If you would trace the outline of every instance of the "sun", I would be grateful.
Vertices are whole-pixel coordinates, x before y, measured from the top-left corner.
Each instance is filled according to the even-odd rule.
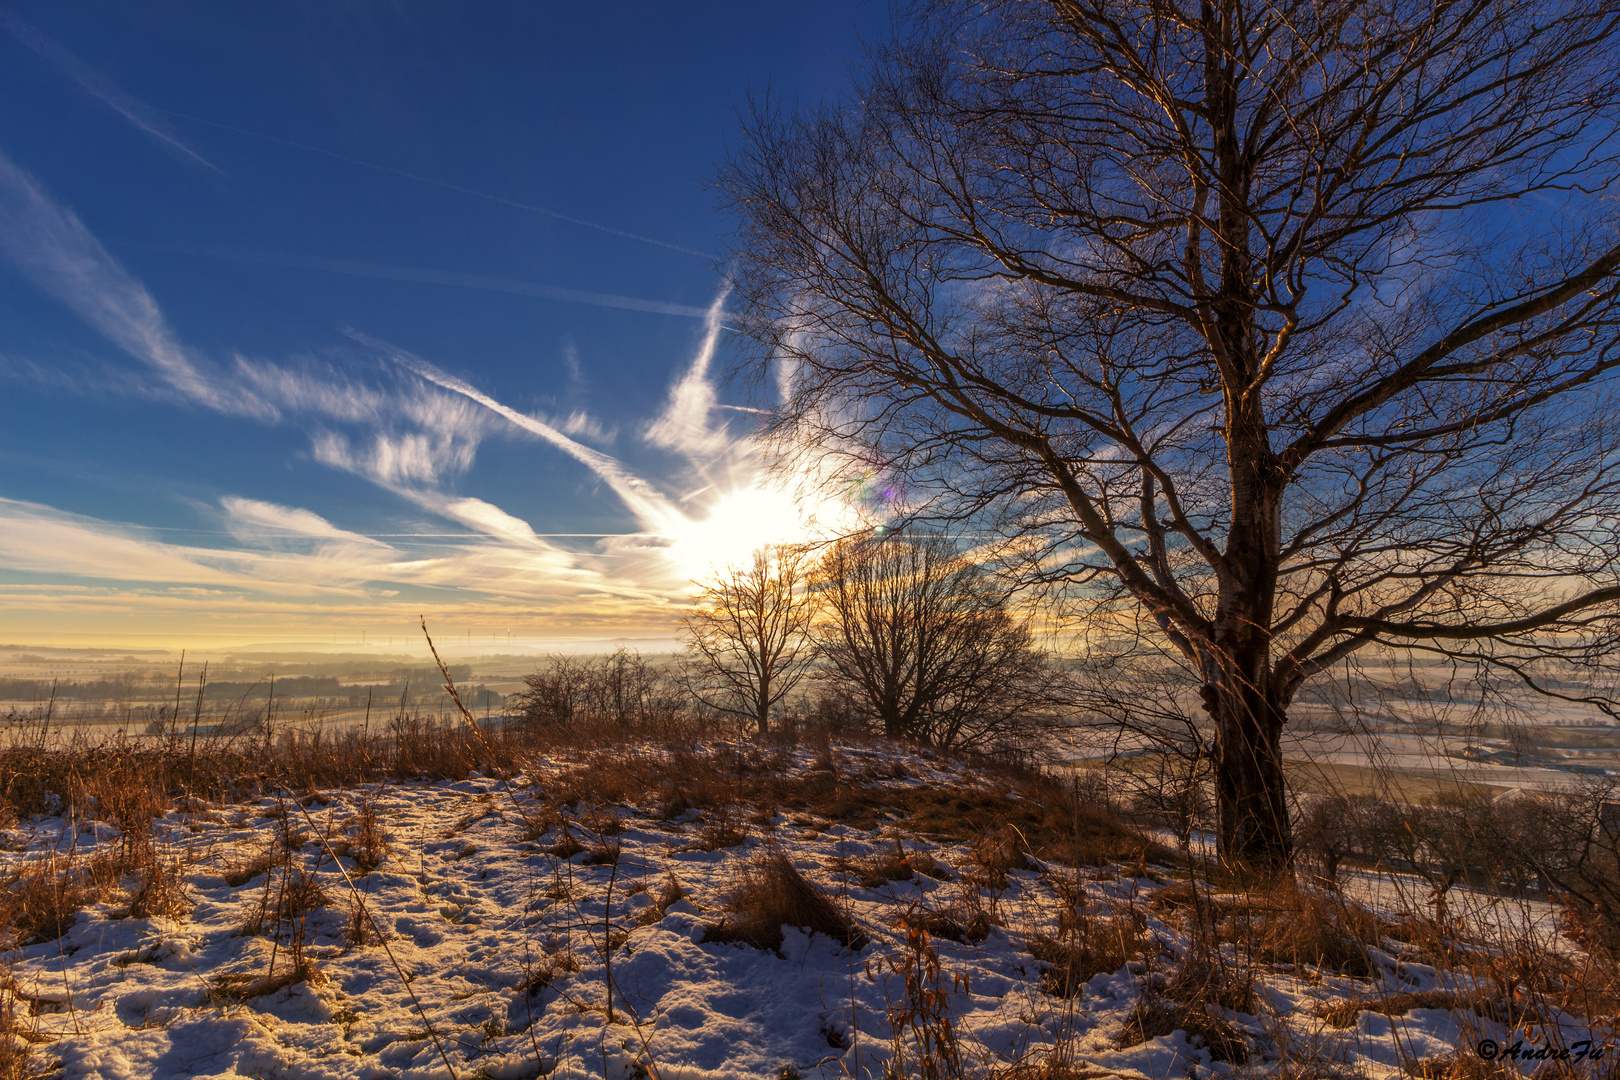
[[[676,571],[691,579],[702,579],[723,568],[744,565],[759,548],[769,545],[805,543],[856,527],[858,509],[835,497],[808,504],[778,486],[758,484],[725,492],[715,499],[701,518],[692,518],[676,526],[668,556]]]

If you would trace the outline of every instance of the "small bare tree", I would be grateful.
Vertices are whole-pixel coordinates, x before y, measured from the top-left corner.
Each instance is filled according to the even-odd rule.
[[[1002,592],[981,565],[961,556],[947,538],[927,534],[850,539],[833,546],[822,559],[816,577],[824,612],[814,629],[826,667],[823,678],[846,692],[889,737],[914,739],[938,746],[973,747],[1003,742],[1028,733],[1050,719],[1061,699],[1059,675],[1032,642],[1030,632],[1007,612]]]
[[[610,654],[594,658],[557,655],[549,657],[545,666],[525,678],[526,690],[515,696],[513,704],[526,723],[534,728],[565,730],[584,724],[610,724],[624,729],[668,726],[677,710],[665,675],[645,660],[638,651],[622,647]]]
[[[714,578],[696,583],[699,591],[692,608],[682,619],[681,639],[689,652],[683,680],[686,689],[701,703],[721,713],[751,721],[761,735],[771,731],[771,712],[801,683],[815,651],[808,637],[813,602],[801,593],[807,556],[800,548],[770,545],[755,552],[749,565],[721,570]]]

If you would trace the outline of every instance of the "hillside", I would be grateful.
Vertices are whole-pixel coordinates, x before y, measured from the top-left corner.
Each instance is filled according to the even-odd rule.
[[[195,799],[155,810],[147,837],[120,832],[113,814],[28,817],[4,833],[16,944],[7,954],[11,1076],[58,1066],[61,1077],[655,1077],[665,1080],[731,1077],[1437,1076],[1491,1069],[1473,1055],[1482,1038],[1523,1050],[1614,1041],[1587,1021],[1606,1007],[1569,943],[1491,941],[1483,926],[1443,925],[1419,908],[1363,908],[1328,894],[1284,888],[1228,890],[1189,880],[1174,854],[1053,780],[876,743],[767,747],[725,741],[675,747],[648,743],[537,757],[518,777],[396,782],[273,794],[238,804]],[[1612,1075],[1615,1052],[1569,1066],[1571,1075]]]

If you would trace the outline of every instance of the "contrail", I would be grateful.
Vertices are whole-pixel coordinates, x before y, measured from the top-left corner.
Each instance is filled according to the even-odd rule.
[[[711,318],[708,308],[480,275],[357,261],[257,251],[235,251],[164,246],[163,250],[231,261],[319,270],[360,277],[447,285],[530,296],[558,301],[701,319]]]
[[[153,109],[170,116],[321,155],[349,164],[397,176],[498,204],[564,221],[598,231],[706,259],[714,259],[710,253],[609,226],[547,208],[515,200],[373,162],[357,159],[323,148],[171,110]]]
[[[671,527],[687,520],[653,485],[632,473],[618,460],[577,442],[551,426],[506,406],[462,380],[442,371],[421,358],[353,329],[344,329],[345,333],[356,341],[385,355],[421,378],[452,392],[460,394],[498,414],[513,424],[545,440],[584,464],[600,477],[653,532],[667,532]]]
[[[198,163],[222,175],[222,171],[182,141],[174,131],[155,114],[160,111],[125,93],[105,76],[91,68],[10,10],[0,7],[0,23],[20,42],[59,68],[76,82],[83,90],[115,111],[136,127]]]

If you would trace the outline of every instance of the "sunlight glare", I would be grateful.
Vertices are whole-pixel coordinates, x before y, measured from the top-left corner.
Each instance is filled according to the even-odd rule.
[[[790,493],[778,487],[754,486],[730,491],[718,497],[701,520],[690,520],[681,527],[668,554],[677,571],[693,579],[705,577],[720,568],[745,565],[755,551],[766,545],[802,543],[817,538],[819,514],[808,513]],[[830,507],[840,519],[848,514],[842,508]]]

